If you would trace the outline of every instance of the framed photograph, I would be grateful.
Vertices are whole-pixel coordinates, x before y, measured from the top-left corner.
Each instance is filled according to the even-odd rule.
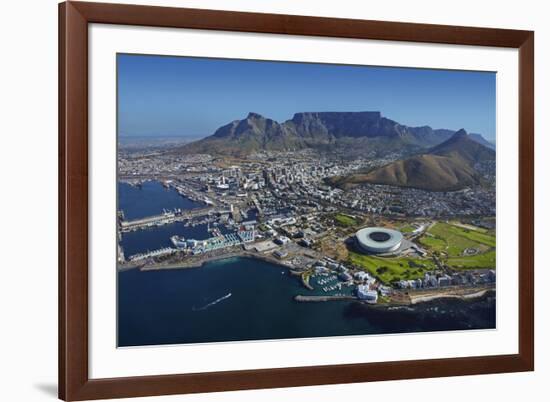
[[[534,370],[533,261],[534,32],[526,31],[112,4],[62,2],[59,10],[59,396],[64,401],[525,371]]]

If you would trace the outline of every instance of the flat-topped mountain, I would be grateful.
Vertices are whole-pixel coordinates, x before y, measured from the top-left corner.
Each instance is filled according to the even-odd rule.
[[[355,174],[345,177],[333,179],[330,183],[345,188],[349,188],[359,184],[368,183],[417,188],[432,191],[447,191],[458,190],[468,186],[480,184],[482,180],[480,174],[475,170],[475,165],[482,162],[495,160],[495,151],[477,142],[462,129],[458,131],[449,139],[431,149],[426,153],[391,163],[364,174]]]
[[[451,137],[454,131],[443,129],[433,129],[429,126],[409,127],[382,116],[380,112],[368,111],[364,112],[314,112],[296,113],[291,119],[281,123],[255,113],[249,113],[245,119],[233,121],[217,129],[213,135],[179,148],[176,152],[191,153],[205,153],[241,156],[260,151],[289,151],[310,148],[321,151],[328,150],[343,150],[352,154],[367,151],[381,153],[387,153],[395,151],[413,150],[417,151],[437,145]]]

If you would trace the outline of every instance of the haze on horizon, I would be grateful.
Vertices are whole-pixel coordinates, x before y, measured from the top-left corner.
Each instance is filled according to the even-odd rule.
[[[492,72],[481,72],[303,63],[274,62],[224,59],[118,54],[117,58],[118,92],[118,134],[125,137],[152,136],[181,136],[195,139],[213,134],[216,129],[234,120],[245,118],[250,111],[283,123],[299,112],[350,111],[380,111],[383,116],[409,126],[426,126],[456,130],[463,128],[468,132],[481,134],[488,140],[495,141],[496,123],[496,74]]]

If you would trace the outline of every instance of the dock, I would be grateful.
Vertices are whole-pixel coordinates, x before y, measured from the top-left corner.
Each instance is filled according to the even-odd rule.
[[[312,296],[300,295],[296,295],[294,298],[295,301],[300,302],[316,302],[339,301],[345,301],[358,300],[358,298],[352,295],[334,296],[326,295],[328,296]]]
[[[122,233],[158,226],[184,221],[189,219],[208,215],[215,211],[211,206],[206,208],[196,208],[178,213],[172,212],[167,212],[157,215],[131,220],[126,220],[120,221],[120,229]]]

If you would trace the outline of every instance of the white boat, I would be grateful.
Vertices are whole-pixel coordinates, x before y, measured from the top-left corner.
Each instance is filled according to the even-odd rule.
[[[170,238],[170,239],[173,245],[178,248],[185,248],[187,245],[184,237],[182,236],[175,235]]]
[[[200,311],[205,310],[210,307],[232,296],[232,293],[229,293],[219,298],[210,303],[209,303],[202,307],[198,308],[193,308],[194,311]]]

